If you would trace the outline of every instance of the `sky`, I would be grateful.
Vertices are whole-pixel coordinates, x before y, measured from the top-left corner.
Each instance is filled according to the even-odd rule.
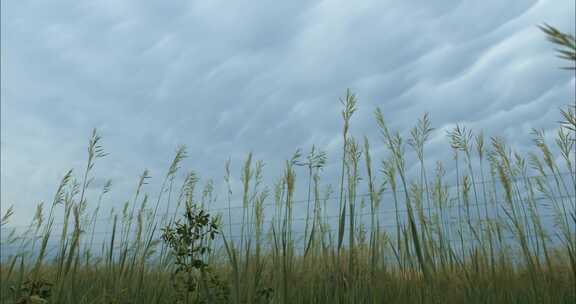
[[[1,198],[3,210],[14,204],[15,215],[10,225],[27,225],[38,202],[51,202],[60,179],[71,167],[79,178],[87,158],[86,148],[92,128],[97,128],[108,156],[97,161],[90,190],[91,204],[107,178],[114,183],[105,207],[121,208],[122,203],[133,195],[139,176],[146,167],[153,176],[148,189],[153,195],[179,145],[187,145],[188,157],[182,164],[184,171],[192,169],[203,178],[213,178],[220,186],[226,159],[230,159],[237,186],[241,163],[249,152],[266,163],[265,174],[270,181],[281,175],[283,163],[298,147],[307,152],[313,144],[329,154],[325,180],[336,180],[342,128],[340,99],[349,87],[358,96],[358,110],[351,119],[351,133],[359,138],[365,135],[371,140],[373,159],[386,158],[372,114],[380,106],[391,128],[405,132],[425,113],[429,113],[435,130],[427,147],[429,164],[452,157],[445,132],[458,124],[504,138],[518,150],[531,149],[530,129],[556,130],[560,109],[574,99],[576,79],[573,73],[558,69],[566,63],[555,57],[554,47],[536,25],[547,23],[574,34],[575,1],[555,0],[411,1],[177,1],[152,0],[44,1],[2,1],[1,74]]]

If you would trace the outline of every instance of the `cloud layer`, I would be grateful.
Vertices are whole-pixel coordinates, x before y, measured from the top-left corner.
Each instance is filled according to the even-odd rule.
[[[383,158],[372,112],[379,105],[393,128],[405,131],[425,112],[430,113],[436,132],[430,147],[430,160],[450,157],[443,130],[461,122],[488,135],[500,134],[521,150],[530,145],[530,128],[554,129],[559,118],[558,109],[574,97],[575,75],[556,69],[564,63],[554,57],[553,47],[536,26],[545,22],[574,33],[574,1],[430,1],[288,1],[284,2],[224,1],[23,1],[2,2],[2,194],[2,205],[15,204],[15,224],[27,224],[37,202],[50,201],[58,182],[68,168],[83,169],[87,139],[92,128],[100,129],[109,156],[96,166],[97,186],[110,177],[115,184],[109,205],[119,206],[130,197],[142,169],[149,168],[158,184],[178,144],[186,144],[190,155],[184,166],[220,182],[226,159],[231,158],[235,174],[239,172],[240,162],[250,150],[267,163],[267,176],[278,177],[282,162],[298,147],[308,150],[313,143],[329,152],[329,163],[337,161],[341,131],[339,99],[348,87],[358,94],[360,109],[352,121],[353,135],[370,137],[377,159]],[[327,167],[327,180],[337,172],[337,168]]]

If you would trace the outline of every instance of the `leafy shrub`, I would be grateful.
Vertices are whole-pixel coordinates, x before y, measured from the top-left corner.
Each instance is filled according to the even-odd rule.
[[[175,259],[175,269],[171,277],[172,283],[178,295],[178,303],[214,303],[219,298],[225,298],[226,294],[225,289],[218,278],[209,268],[205,258],[207,254],[211,251],[209,240],[214,240],[219,231],[219,227],[217,219],[198,206],[191,204],[187,204],[184,221],[178,220],[173,224],[169,224],[167,227],[163,228],[162,237],[170,249]]]

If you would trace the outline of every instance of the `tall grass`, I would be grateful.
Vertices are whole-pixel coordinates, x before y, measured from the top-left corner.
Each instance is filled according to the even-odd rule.
[[[96,130],[89,139],[87,165],[78,181],[72,170],[65,172],[46,216],[40,203],[30,224],[21,234],[10,230],[11,207],[1,217],[3,253],[15,253],[1,258],[1,303],[178,303],[179,298],[173,286],[174,257],[159,237],[159,229],[176,222],[186,205],[209,210],[222,227],[219,239],[201,244],[215,249],[201,252],[201,258],[215,276],[208,282],[202,277],[202,289],[194,299],[221,294],[219,302],[248,303],[574,303],[576,299],[576,173],[574,155],[576,124],[575,108],[561,109],[561,121],[553,147],[549,145],[543,131],[533,130],[534,150],[523,155],[507,146],[502,138],[495,136],[485,145],[485,136],[459,125],[446,134],[454,157],[454,164],[432,163],[425,153],[426,142],[435,131],[427,114],[418,120],[407,136],[390,128],[382,109],[375,109],[375,124],[387,153],[375,156],[365,135],[361,143],[350,134],[358,99],[349,89],[342,100],[343,140],[339,180],[334,198],[331,185],[322,182],[328,155],[314,146],[304,158],[298,149],[286,162],[280,178],[270,187],[264,185],[263,162],[249,154],[241,167],[239,193],[234,193],[232,165],[228,160],[225,165],[224,184],[226,189],[223,201],[216,197],[214,181],[208,180],[201,191],[197,190],[200,180],[194,171],[186,172],[178,188],[180,166],[186,155],[185,147],[179,147],[163,179],[153,206],[145,189],[151,177],[146,169],[139,178],[133,196],[122,208],[103,216],[101,204],[113,183],[107,182],[93,204],[86,191],[93,179],[92,170],[96,163],[106,156]],[[575,39],[550,27],[543,27],[551,40],[562,46],[561,57],[575,61]],[[97,237],[96,227],[106,226],[105,238]],[[448,178],[446,168],[454,167],[455,179]],[[234,196],[242,198],[240,207],[231,205]],[[305,217],[295,218],[295,208],[302,208]],[[304,193],[305,200],[298,200],[297,193]],[[301,178],[304,189],[296,189]]]

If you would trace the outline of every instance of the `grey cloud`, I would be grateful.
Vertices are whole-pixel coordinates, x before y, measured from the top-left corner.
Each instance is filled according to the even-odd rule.
[[[307,151],[313,143],[329,151],[329,162],[336,162],[340,151],[341,121],[339,99],[349,86],[358,94],[360,107],[351,124],[354,136],[369,136],[376,161],[385,157],[373,119],[373,110],[380,105],[393,128],[404,132],[425,112],[429,112],[437,132],[429,147],[430,167],[435,159],[451,159],[443,131],[459,122],[491,135],[500,133],[524,150],[530,145],[529,131],[532,126],[554,130],[558,110],[574,92],[574,76],[554,68],[561,65],[536,25],[546,21],[569,31],[574,17],[573,2],[563,7],[555,1],[361,1],[295,1],[267,3],[215,1],[100,1],[81,3],[61,0],[48,2],[21,1],[2,4],[7,12],[2,19],[2,103],[2,202],[15,202],[18,222],[25,222],[34,202],[50,199],[59,179],[69,166],[81,172],[85,159],[85,148],[91,128],[100,128],[109,156],[97,165],[96,174],[103,180],[111,178],[115,181],[108,207],[128,200],[143,169],[149,167],[154,178],[148,189],[154,193],[179,143],[188,145],[189,157],[182,166],[198,171],[201,176],[222,179],[225,159],[232,158],[235,174],[249,150],[267,163],[266,174],[271,179],[280,175],[284,160],[299,147]],[[326,168],[326,180],[333,180],[339,166]]]

